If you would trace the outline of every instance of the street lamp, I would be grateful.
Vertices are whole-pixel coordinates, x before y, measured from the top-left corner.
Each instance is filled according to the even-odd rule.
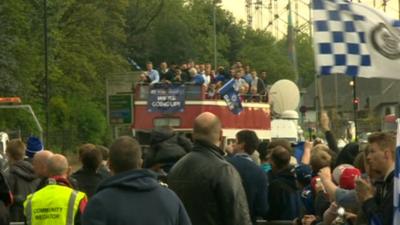
[[[352,88],[353,100],[352,99],[353,109],[353,116],[355,128],[355,141],[357,141],[357,130],[358,126],[357,119],[358,121],[357,114],[359,102],[359,98],[357,97],[356,86],[356,79],[357,78],[353,77],[349,84]]]
[[[214,39],[214,68],[216,71],[217,67],[217,39],[216,22],[216,16],[217,4],[221,3],[221,0],[214,0],[213,3],[213,23]]]
[[[49,142],[49,88],[48,67],[48,38],[47,9],[47,0],[43,0],[43,11],[44,39],[44,69],[45,89],[45,114],[46,126],[45,139],[44,143],[48,146]]]

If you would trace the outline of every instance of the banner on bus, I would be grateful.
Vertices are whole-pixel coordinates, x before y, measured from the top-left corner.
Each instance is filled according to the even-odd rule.
[[[152,112],[171,113],[182,112],[184,111],[185,97],[185,86],[180,84],[174,84],[158,83],[151,86],[150,87],[148,102],[148,112]]]

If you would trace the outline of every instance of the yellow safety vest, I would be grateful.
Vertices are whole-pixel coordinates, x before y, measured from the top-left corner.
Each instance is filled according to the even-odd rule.
[[[24,210],[26,221],[28,225],[74,225],[75,216],[79,208],[79,204],[82,199],[86,197],[84,193],[72,189],[68,187],[63,186],[54,184],[50,184],[38,191],[28,196],[24,203]]]

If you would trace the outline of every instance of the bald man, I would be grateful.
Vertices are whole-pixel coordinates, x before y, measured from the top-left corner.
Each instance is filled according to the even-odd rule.
[[[52,151],[44,150],[35,154],[35,155],[32,162],[34,170],[36,174],[37,175],[42,178],[48,176],[47,171],[47,165],[48,161],[53,155]]]
[[[51,151],[47,150],[43,150],[35,154],[35,155],[32,161],[33,168],[36,175],[40,178],[40,182],[37,187],[36,191],[39,190],[48,184],[48,175],[47,164],[49,159],[54,155]]]
[[[247,225],[251,224],[246,197],[239,174],[233,166],[225,160],[223,151],[219,147],[222,134],[222,129],[220,120],[212,113],[206,112],[201,114],[195,119],[193,129],[194,146],[192,151],[175,164],[168,176],[168,183],[170,188],[176,192],[183,202],[189,215],[194,225],[212,224],[227,225]]]
[[[57,154],[48,154],[47,157],[48,157],[46,167],[47,172],[46,173],[49,178],[49,184],[36,192],[28,196],[26,201],[24,203],[24,211],[27,223],[32,225],[47,224],[57,224],[61,225],[80,224],[80,217],[87,203],[86,195],[82,192],[72,189],[72,186],[68,180],[68,176],[70,168],[67,160],[63,155]],[[42,159],[46,157],[42,154]]]

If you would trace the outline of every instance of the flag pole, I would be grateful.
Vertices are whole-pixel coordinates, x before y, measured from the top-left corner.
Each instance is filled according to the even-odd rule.
[[[398,2],[398,8],[399,18],[400,20],[400,0]]]
[[[324,104],[322,86],[322,80],[321,75],[316,71],[319,71],[316,66],[315,71],[315,82],[314,80],[315,86],[315,101],[316,121],[316,133],[318,133],[320,124],[320,118],[322,113],[324,109]],[[313,2],[314,1],[310,0],[309,8],[309,12],[310,20],[313,20],[312,19],[313,13],[312,15]],[[313,38],[313,33],[312,22],[310,21],[310,37]],[[315,64],[317,67],[317,59],[315,59]],[[314,47],[315,54],[317,54],[316,50]]]
[[[289,58],[292,64],[294,71],[295,78],[294,78],[296,85],[300,85],[299,73],[298,68],[297,56],[296,47],[296,32],[293,26],[291,0],[289,0],[287,5],[288,13],[287,39],[288,51]]]
[[[317,115],[318,119],[318,123],[319,123],[321,116],[321,115],[324,111],[324,105],[323,88],[322,79],[321,75],[317,75],[316,78],[318,93],[318,95],[319,111]]]
[[[358,124],[357,120],[358,120],[357,116],[357,112],[359,103],[359,99],[357,97],[356,86],[356,77],[352,77],[352,83],[353,101],[353,116],[355,128],[355,142],[359,141],[358,140],[357,136]]]

